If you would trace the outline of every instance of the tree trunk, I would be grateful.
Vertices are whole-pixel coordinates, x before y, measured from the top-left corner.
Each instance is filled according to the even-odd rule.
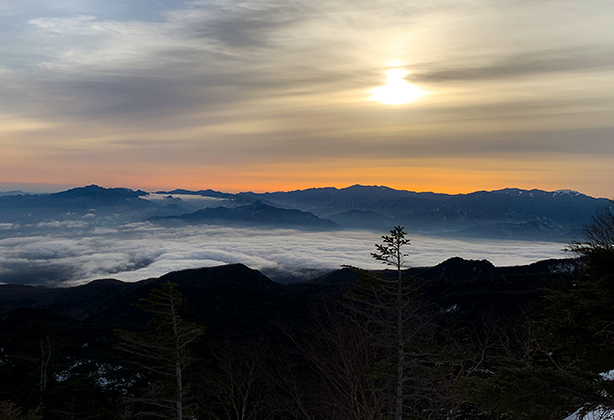
[[[398,359],[397,364],[396,393],[396,397],[395,420],[402,420],[403,414],[403,393],[404,371],[404,362],[405,356],[403,330],[403,300],[402,277],[402,256],[399,248],[397,251],[397,297],[396,302],[397,308],[397,324],[396,328],[397,340],[397,355]]]
[[[175,302],[174,296],[171,295],[171,304],[170,308],[172,325],[175,345],[174,351],[175,361],[176,393],[176,420],[183,420],[183,396],[181,354],[181,347],[178,324],[178,315],[175,309],[179,302]]]
[[[175,369],[176,373],[177,395],[176,402],[177,416],[177,420],[183,420],[183,406],[182,402],[183,398],[182,377],[182,373],[181,364],[179,358],[177,358]]]

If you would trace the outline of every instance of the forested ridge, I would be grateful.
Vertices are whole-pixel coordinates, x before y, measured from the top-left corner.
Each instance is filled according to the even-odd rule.
[[[13,285],[0,285],[0,418],[5,419],[340,419],[562,419],[576,411],[613,406],[611,383],[604,373],[614,369],[612,334],[614,291],[612,280],[614,257],[611,235],[614,219],[611,205],[598,214],[587,228],[587,241],[570,244],[575,259],[543,261],[529,266],[497,268],[486,261],[470,261],[454,258],[430,268],[406,268],[404,249],[411,245],[402,227],[397,226],[376,245],[373,256],[387,265],[377,272],[348,267],[309,282],[286,285],[273,282],[259,272],[239,264],[210,268],[185,270],[131,284],[103,279],[79,287],[51,289]]]

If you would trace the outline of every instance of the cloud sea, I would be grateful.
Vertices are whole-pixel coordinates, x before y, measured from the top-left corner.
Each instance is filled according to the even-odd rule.
[[[298,280],[313,277],[322,272],[336,269],[345,264],[372,269],[383,267],[369,256],[383,233],[364,231],[306,232],[289,229],[265,229],[235,228],[209,225],[168,228],[149,223],[133,223],[110,227],[99,227],[82,223],[49,223],[23,234],[19,226],[7,227],[0,231],[0,282],[9,283],[47,285],[75,285],[102,278],[113,278],[130,282],[158,276],[177,270],[240,263],[259,270],[276,280]],[[463,240],[412,235],[408,232],[411,244],[407,249],[408,266],[432,266],[452,257],[458,256],[467,259],[486,259],[498,266],[523,265],[545,259],[566,257],[563,243],[502,240]]]

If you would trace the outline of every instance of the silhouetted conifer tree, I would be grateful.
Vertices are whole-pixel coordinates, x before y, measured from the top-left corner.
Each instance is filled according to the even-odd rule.
[[[186,402],[189,392],[189,386],[185,380],[186,369],[193,361],[189,346],[205,333],[204,327],[183,319],[185,307],[178,284],[167,282],[160,288],[152,290],[148,298],[142,299],[138,306],[145,311],[155,316],[144,332],[116,330],[116,334],[121,338],[120,349],[135,355],[141,371],[148,381],[149,387],[146,394],[132,399],[136,403],[140,402],[151,408],[141,413],[167,419],[183,420],[189,411]]]
[[[393,268],[394,273],[390,275],[361,270],[361,277],[356,286],[347,296],[356,303],[355,310],[361,314],[364,321],[363,327],[371,334],[373,344],[382,353],[381,360],[376,367],[380,377],[388,379],[381,386],[388,389],[395,420],[410,418],[424,419],[443,418],[449,415],[447,388],[444,384],[445,380],[444,367],[453,362],[439,348],[436,337],[437,328],[434,322],[434,315],[420,294],[421,279],[404,276],[405,256],[404,247],[411,244],[402,226],[395,226],[388,235],[382,236],[382,244],[376,244],[376,252],[371,254],[373,258]]]

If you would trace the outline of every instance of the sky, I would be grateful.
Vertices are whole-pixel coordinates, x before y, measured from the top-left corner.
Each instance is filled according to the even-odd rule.
[[[613,197],[614,156],[614,8],[611,0],[419,0],[404,2],[388,0],[290,0],[261,1],[217,0],[89,0],[0,0],[0,189],[46,189],[93,184],[154,190],[178,188],[260,192],[330,186],[383,185],[398,189],[459,193],[508,187],[576,190],[598,197]],[[381,86],[397,91],[403,88],[419,94],[411,101],[381,102]],[[399,77],[390,88],[390,70]]]

